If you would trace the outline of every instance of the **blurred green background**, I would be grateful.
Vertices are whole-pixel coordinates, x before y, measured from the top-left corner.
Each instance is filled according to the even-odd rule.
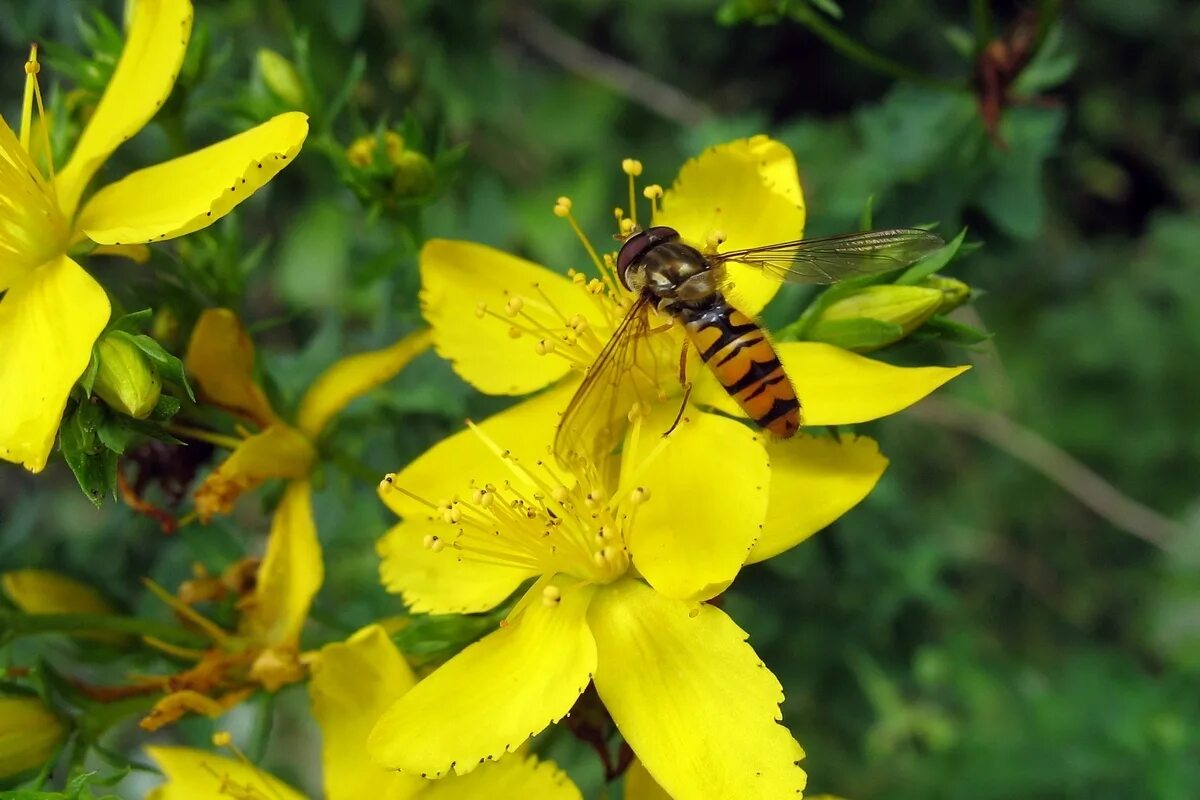
[[[1200,4],[1178,1],[1054,3],[840,2],[758,0],[524,3],[363,0],[200,1],[188,65],[165,112],[113,160],[113,176],[206,143],[267,117],[278,105],[255,58],[262,46],[310,63],[314,133],[296,165],[215,228],[157,252],[149,265],[106,264],[99,277],[130,308],[170,306],[182,325],[168,346],[180,355],[188,324],[202,306],[230,303],[248,320],[283,408],[340,354],[380,346],[418,326],[416,253],[423,238],[442,236],[485,242],[564,270],[586,261],[568,228],[550,213],[555,196],[567,194],[592,237],[607,238],[623,186],[620,159],[640,157],[650,180],[668,184],[681,162],[709,144],[764,131],[793,147],[806,193],[810,235],[854,229],[871,197],[877,227],[937,222],[984,244],[951,270],[982,293],[963,319],[995,335],[970,351],[908,343],[880,355],[899,362],[976,364],[932,403],[869,427],[893,463],[863,506],[785,557],[746,570],[724,601],[786,688],[785,720],[808,752],[809,789],[854,798],[1197,798],[1200,783],[1200,223]],[[305,641],[317,645],[403,608],[379,587],[373,543],[393,519],[374,496],[374,477],[404,464],[440,437],[505,404],[473,393],[431,354],[340,416],[332,436],[348,459],[325,466],[316,504],[328,571]],[[93,583],[128,610],[165,617],[137,578],[176,587],[197,560],[215,569],[262,547],[272,494],[243,500],[236,516],[169,537],[116,501],[94,510],[60,461],[38,477],[11,466],[0,469],[0,565],[55,567]],[[102,87],[113,62],[90,57],[108,43],[88,3],[0,1],[4,117],[16,119],[28,42],[49,44],[43,84],[68,113]],[[278,775],[317,794],[317,739],[301,686],[255,701],[223,721]],[[398,199],[390,188],[350,189],[340,149],[381,125],[395,128],[435,166],[436,186]],[[8,647],[9,664],[42,658],[99,680],[156,667],[154,658],[111,652],[99,663],[68,641],[42,637]],[[1038,31],[1006,97],[980,92],[979,63],[988,43],[1016,47],[1029,30]],[[602,779],[596,756],[563,733],[540,743],[595,797]],[[138,728],[124,723],[107,735],[110,749],[142,760]],[[766,317],[777,326],[794,319],[806,297],[799,289],[783,292]],[[154,739],[206,742],[213,723],[191,719]],[[155,781],[134,771],[117,790],[134,798]],[[999,99],[1004,107],[990,135],[980,109]],[[119,26],[122,3],[96,4]],[[333,116],[328,109],[344,87],[347,103]]]

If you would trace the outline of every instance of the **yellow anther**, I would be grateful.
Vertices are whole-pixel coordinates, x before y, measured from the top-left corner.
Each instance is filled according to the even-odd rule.
[[[661,186],[657,184],[653,184],[646,186],[643,190],[643,196],[648,199],[653,200],[660,199],[663,195],[663,190]]]
[[[643,170],[643,166],[641,162],[635,159],[627,158],[622,161],[622,169],[628,176],[635,177],[641,175]]]
[[[487,311],[487,304],[481,301],[476,305],[475,312],[475,316],[478,318],[482,318],[486,315]]]
[[[522,335],[522,331],[517,326],[511,326],[508,332],[509,337],[513,339],[519,339]]]
[[[605,286],[601,280],[593,278],[588,283],[588,291],[596,295],[603,294],[605,291]]]
[[[572,207],[572,201],[566,196],[557,198],[553,211],[555,215],[561,218],[569,217]]]
[[[524,302],[520,296],[514,296],[509,298],[506,304],[506,310],[509,316],[515,316],[523,310]]]
[[[706,238],[706,243],[709,249],[715,252],[720,245],[726,240],[726,236],[724,232],[720,230],[711,231]]]
[[[560,588],[553,585],[546,585],[542,592],[542,600],[545,605],[552,606],[557,605],[561,600],[562,593]]]
[[[212,744],[216,747],[228,747],[232,742],[232,737],[230,733],[226,731],[218,731],[212,735]]]
[[[435,553],[441,552],[445,546],[444,542],[439,536],[428,534],[423,538],[423,546],[427,549]]]
[[[448,524],[457,524],[461,519],[462,513],[460,508],[456,505],[444,510],[442,516],[444,521]]]
[[[551,340],[541,339],[535,345],[535,352],[539,355],[547,355],[555,351],[555,343]]]
[[[571,276],[572,281],[577,285],[581,286],[587,284],[587,277],[583,273],[577,272]]]
[[[478,505],[482,503],[484,496],[488,495],[486,489],[475,489],[472,493],[472,502]]]
[[[379,487],[380,491],[390,491],[394,489],[395,477],[395,473],[387,473],[380,482]]]
[[[632,219],[624,218],[620,220],[619,226],[622,237],[628,237],[632,231],[634,224]]]
[[[642,403],[636,401],[630,408],[626,415],[628,420],[632,423],[645,416],[645,409]]]
[[[621,207],[616,207],[613,212],[615,218],[618,222],[624,218],[624,211]]]
[[[551,494],[554,500],[560,503],[564,503],[569,498],[570,494],[569,490],[564,486],[559,485],[553,488]]]
[[[485,490],[478,503],[485,509],[490,507],[494,501],[495,495],[489,491]]]
[[[650,497],[650,492],[647,488],[639,486],[632,490],[629,497],[629,502],[635,506],[648,501]]]
[[[613,537],[613,531],[611,527],[603,524],[598,530],[596,534],[597,540],[602,543],[611,540]]]
[[[35,60],[30,60],[24,63],[24,69],[26,75],[36,75],[40,73],[40,64]]]
[[[586,318],[580,314],[576,314],[568,321],[568,327],[572,330],[581,333],[588,328],[588,323]]]

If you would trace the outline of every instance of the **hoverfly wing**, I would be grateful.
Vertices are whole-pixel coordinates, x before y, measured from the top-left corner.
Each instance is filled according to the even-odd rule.
[[[651,401],[651,380],[641,372],[637,350],[647,339],[649,328],[649,298],[639,295],[587,372],[564,412],[558,426],[554,441],[554,454],[562,465],[569,468],[583,462],[600,466],[623,439],[628,423],[628,416],[635,404]]]
[[[811,284],[831,284],[851,277],[900,269],[909,265],[945,245],[940,236],[922,229],[899,228],[831,236],[787,242],[728,252],[709,257],[710,263],[719,264],[734,262],[745,265],[783,282]]]

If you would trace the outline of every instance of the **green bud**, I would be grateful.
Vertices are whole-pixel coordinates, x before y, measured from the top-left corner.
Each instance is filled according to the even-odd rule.
[[[405,150],[393,161],[396,171],[393,180],[393,189],[397,196],[404,197],[420,197],[429,193],[433,188],[436,178],[433,166],[427,157],[417,151]]]
[[[860,352],[869,352],[899,341],[919,328],[936,312],[943,301],[943,292],[930,287],[887,284],[866,287],[832,303],[821,312],[809,331],[809,339],[828,342]]]
[[[94,392],[112,408],[137,419],[144,419],[154,410],[161,393],[161,380],[156,370],[139,348],[131,342],[127,335],[119,331],[113,331],[103,337],[97,345],[99,366],[93,388]]]
[[[971,290],[970,286],[960,280],[935,274],[924,279],[917,285],[938,290],[943,294],[942,302],[935,313],[946,314],[962,305],[970,298]]]
[[[305,93],[297,71],[290,61],[274,50],[263,48],[257,52],[258,66],[267,87],[283,102],[295,108],[303,108],[305,100]]]
[[[0,697],[0,779],[4,779],[40,768],[53,756],[66,735],[66,729],[61,720],[36,697]]]

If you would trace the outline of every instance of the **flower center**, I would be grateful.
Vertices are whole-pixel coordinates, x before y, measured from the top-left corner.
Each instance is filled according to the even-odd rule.
[[[627,477],[615,491],[605,490],[598,465],[580,461],[569,475],[564,475],[542,459],[527,469],[512,452],[501,448],[471,422],[471,428],[506,467],[510,477],[499,483],[470,481],[467,493],[434,503],[415,495],[396,483],[395,474],[386,475],[380,487],[385,491],[399,491],[425,505],[431,512],[428,519],[444,524],[444,531],[425,536],[424,547],[456,558],[529,570],[542,575],[565,574],[590,583],[610,583],[627,572],[631,564],[626,544],[635,521],[638,507],[649,499],[649,491],[636,483],[644,468],[661,452],[667,441],[661,438],[652,450],[639,459],[637,445],[640,421],[635,421],[632,442],[626,453]]]
[[[475,310],[478,317],[490,316],[508,325],[508,335],[514,339],[529,337],[537,354],[565,358],[575,370],[585,371],[592,365],[636,297],[623,288],[617,272],[615,252],[600,253],[584,232],[572,213],[572,201],[566,196],[557,198],[553,214],[567,221],[583,246],[600,277],[590,279],[583,273],[570,269],[566,274],[587,299],[586,304],[596,309],[595,324],[585,314],[565,312],[538,283],[531,284],[531,291],[519,289],[505,291],[506,299],[503,309],[496,310],[481,302]],[[643,170],[641,162],[634,159],[624,159],[622,169],[628,177],[630,211],[628,217],[622,208],[614,208],[617,230],[614,239],[621,242],[639,229],[636,207],[636,178]],[[661,186],[651,185],[644,188],[643,195],[650,203],[652,215],[658,212],[657,200],[664,194]]]
[[[48,127],[37,77],[41,67],[37,59],[37,45],[32,45],[29,61],[25,64],[26,82],[19,141],[7,124],[0,122],[0,265],[0,288],[5,288],[21,274],[44,263],[52,257],[65,251],[69,233],[66,221],[59,209],[54,191]],[[33,132],[32,110],[36,101],[40,133],[35,144],[43,151],[50,174],[50,180],[44,178],[31,155],[30,144]],[[17,274],[8,274],[14,268]]]

